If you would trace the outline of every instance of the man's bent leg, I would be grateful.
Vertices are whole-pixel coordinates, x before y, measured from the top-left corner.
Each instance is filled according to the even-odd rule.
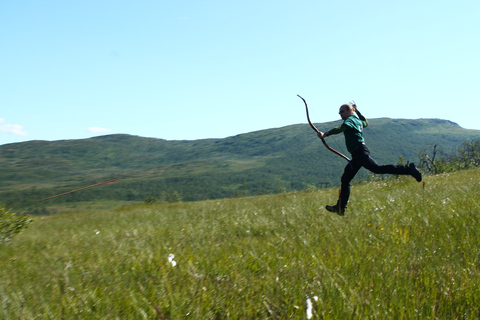
[[[349,201],[351,185],[350,183],[353,179],[361,167],[361,165],[356,159],[352,159],[347,165],[344,170],[344,172],[341,178],[341,188],[339,198],[337,204],[340,208],[344,210],[347,206],[348,201]]]

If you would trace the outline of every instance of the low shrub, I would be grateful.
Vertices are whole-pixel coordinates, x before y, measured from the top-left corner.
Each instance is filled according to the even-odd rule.
[[[6,241],[10,241],[13,236],[17,235],[27,228],[29,224],[33,221],[29,216],[22,214],[19,215],[11,212],[8,210],[0,206],[0,242]]]

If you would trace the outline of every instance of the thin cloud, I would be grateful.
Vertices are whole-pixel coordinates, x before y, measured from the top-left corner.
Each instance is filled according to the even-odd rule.
[[[10,124],[6,123],[5,124],[6,120],[2,118],[0,118],[0,132],[10,133],[16,135],[23,136],[27,136],[28,134],[28,132],[24,130],[23,126],[15,124]]]
[[[91,127],[87,128],[87,130],[88,132],[97,134],[104,133],[111,133],[112,131],[111,129],[98,127]]]

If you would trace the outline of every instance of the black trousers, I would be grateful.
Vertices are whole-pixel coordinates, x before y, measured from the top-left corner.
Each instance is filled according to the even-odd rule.
[[[387,174],[410,175],[411,173],[409,167],[402,165],[379,165],[374,159],[370,157],[370,149],[364,144],[360,144],[352,151],[352,158],[345,168],[341,180],[341,188],[339,200],[337,204],[344,208],[346,207],[350,196],[350,183],[353,179],[361,167],[363,167],[372,172],[378,174]]]

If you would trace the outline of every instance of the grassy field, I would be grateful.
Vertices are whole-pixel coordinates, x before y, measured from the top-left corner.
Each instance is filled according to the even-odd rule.
[[[353,187],[351,202],[345,217],[340,217],[325,211],[324,205],[335,203],[337,190],[332,189],[243,198],[186,203],[126,206],[115,209],[91,210],[36,218],[32,225],[9,243],[0,243],[0,319],[367,319],[479,319],[480,312],[480,169],[426,178],[425,188],[410,178],[386,180]]]

